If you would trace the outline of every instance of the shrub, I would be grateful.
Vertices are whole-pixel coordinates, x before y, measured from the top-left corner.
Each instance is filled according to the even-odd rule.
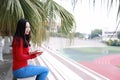
[[[110,40],[106,41],[106,44],[110,46],[120,46],[120,40]]]

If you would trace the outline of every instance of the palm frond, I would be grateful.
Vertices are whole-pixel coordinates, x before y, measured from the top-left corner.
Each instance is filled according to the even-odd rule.
[[[44,2],[42,2],[39,0],[0,0],[0,32],[4,35],[8,36],[12,36],[15,32],[16,28],[16,25],[19,19],[23,18],[28,19],[31,25],[31,29],[32,41],[35,43],[40,43],[41,45],[42,41],[43,41],[47,38],[48,34],[49,34],[47,30],[48,27],[45,26],[47,26],[51,27],[55,25],[46,25],[46,23],[48,24],[49,22],[54,23],[57,19],[59,16],[61,19],[61,27],[63,31],[63,33],[67,34],[71,31],[75,24],[74,17],[69,12],[59,5],[52,0],[48,0]]]
[[[49,6],[45,6],[45,8],[48,12],[48,18],[51,20],[56,20],[58,17],[58,15],[61,19],[60,23],[61,22],[62,33],[63,32],[65,34],[71,33],[69,32],[72,31],[72,30],[75,26],[75,21],[73,15],[66,10],[58,4],[55,2],[51,0],[48,0],[48,1],[47,5]]]
[[[1,0],[0,3],[1,4],[3,5],[1,6],[0,7],[0,16],[1,14],[0,19],[0,28],[1,26],[0,31],[1,31],[3,35],[12,35],[15,30],[17,20],[19,19],[17,18],[24,17],[23,11],[20,11],[23,9],[19,6],[20,4],[17,0],[15,1],[11,0],[7,1],[9,0],[3,0],[5,1]]]

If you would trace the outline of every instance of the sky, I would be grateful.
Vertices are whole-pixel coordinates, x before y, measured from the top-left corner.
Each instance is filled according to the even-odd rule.
[[[102,6],[100,1],[102,0],[96,0],[96,3],[94,7],[93,8],[92,3],[89,3],[89,0],[82,0],[82,3],[81,0],[78,0],[77,4],[76,5],[74,11],[71,4],[71,0],[54,0],[61,5],[70,12],[74,15],[76,23],[77,29],[76,27],[76,32],[84,33],[88,33],[89,34],[92,30],[96,29],[100,29],[104,30],[113,31],[115,30],[117,25],[116,20],[117,9],[117,5],[114,1],[114,5],[110,8],[112,9],[108,10],[106,4],[107,6],[107,2],[106,1],[108,0],[105,0],[104,4],[102,4]]]

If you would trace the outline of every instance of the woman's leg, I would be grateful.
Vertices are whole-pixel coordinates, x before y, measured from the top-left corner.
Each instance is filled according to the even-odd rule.
[[[46,67],[40,66],[28,65],[30,66],[25,67],[15,71],[13,71],[13,75],[18,78],[22,78],[34,76],[36,75],[36,77],[37,75],[36,80],[45,80],[48,74],[48,69]]]

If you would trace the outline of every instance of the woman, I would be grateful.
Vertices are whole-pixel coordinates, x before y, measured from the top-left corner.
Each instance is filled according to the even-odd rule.
[[[30,46],[30,25],[28,21],[24,19],[22,19],[18,21],[16,30],[13,40],[12,47],[13,63],[12,70],[13,68],[13,76],[16,78],[24,78],[34,76],[36,75],[36,80],[46,80],[46,78],[48,74],[48,68],[41,66],[30,65],[27,63],[28,59],[31,59],[36,57],[36,55],[40,55],[43,53],[39,51],[31,52],[29,52]]]

